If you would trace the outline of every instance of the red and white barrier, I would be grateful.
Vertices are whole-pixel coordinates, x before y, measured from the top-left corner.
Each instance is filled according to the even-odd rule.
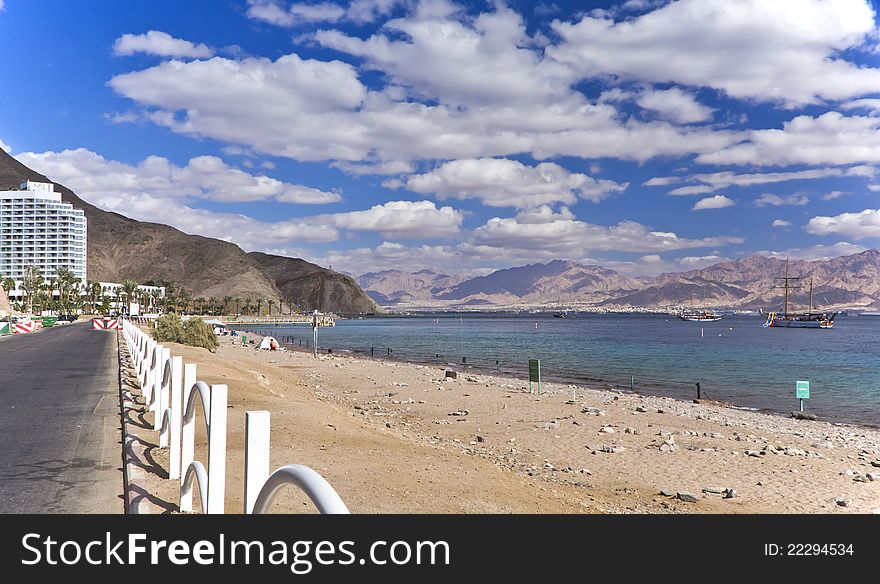
[[[15,323],[14,328],[14,333],[30,333],[34,332],[35,328],[35,324],[32,320],[28,322],[23,322]]]
[[[96,318],[92,320],[92,330],[122,330],[123,328],[122,319],[114,318]]]

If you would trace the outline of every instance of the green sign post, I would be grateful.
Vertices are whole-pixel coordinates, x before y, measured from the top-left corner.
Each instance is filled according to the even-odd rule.
[[[796,381],[796,396],[800,401],[800,411],[803,412],[804,410],[804,399],[810,399],[810,386],[809,381]]]
[[[533,383],[537,383],[537,394],[541,394],[540,366],[540,359],[529,359],[529,376],[530,386],[529,384],[530,393],[533,393],[532,386]]]

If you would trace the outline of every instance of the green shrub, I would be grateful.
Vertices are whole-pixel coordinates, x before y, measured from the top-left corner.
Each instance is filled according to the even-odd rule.
[[[192,318],[184,322],[178,314],[166,314],[158,319],[152,333],[153,338],[158,342],[173,342],[191,346],[205,348],[212,352],[218,348],[219,342],[211,327],[199,318]]]

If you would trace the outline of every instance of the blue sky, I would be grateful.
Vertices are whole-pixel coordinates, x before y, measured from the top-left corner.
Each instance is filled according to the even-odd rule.
[[[865,0],[741,0],[635,0],[612,2],[451,2],[447,0],[356,0],[348,3],[277,0],[215,0],[73,3],[62,0],[0,0],[0,48],[7,57],[0,66],[8,89],[0,104],[0,147],[103,208],[237,243],[244,248],[297,256],[355,274],[389,268],[469,273],[557,258],[596,262],[633,275],[695,268],[760,252],[803,258],[821,258],[857,252],[880,244],[880,38],[874,4]]]

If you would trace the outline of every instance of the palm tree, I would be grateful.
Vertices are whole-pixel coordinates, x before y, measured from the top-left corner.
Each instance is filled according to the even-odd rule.
[[[233,298],[232,296],[224,296],[221,302],[222,309],[221,313],[226,314],[228,306],[231,302],[232,302]]]
[[[90,307],[89,309],[91,313],[96,313],[99,299],[103,294],[103,290],[101,285],[99,282],[91,281],[87,281],[85,287],[86,297]]]
[[[240,314],[240,306],[241,300],[239,297],[235,297],[234,300],[235,305],[236,309],[235,313],[236,315]]]
[[[256,306],[257,316],[261,315],[261,308],[263,301],[262,299],[257,299],[256,302]]]
[[[27,298],[27,304],[29,311],[33,314],[38,292],[44,284],[44,279],[39,268],[34,265],[28,265],[25,269],[24,276],[21,287],[25,293]]]
[[[129,315],[131,312],[131,305],[136,299],[139,284],[134,279],[125,279],[123,282],[121,292],[125,296],[128,310],[127,311]]]
[[[268,301],[267,299],[268,311],[268,315],[271,316],[271,312],[272,308],[276,302],[274,299],[269,299]]]
[[[73,295],[79,296],[79,284],[81,280],[70,270],[64,267],[56,269],[55,286],[58,292],[58,302],[60,310],[65,314],[70,314],[74,300]]]

